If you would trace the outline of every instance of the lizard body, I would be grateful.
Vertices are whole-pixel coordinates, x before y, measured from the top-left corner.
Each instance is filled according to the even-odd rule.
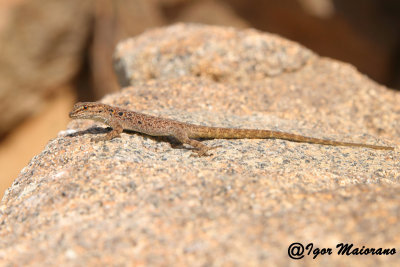
[[[96,102],[83,102],[75,104],[69,116],[74,119],[88,119],[101,122],[109,126],[113,129],[105,135],[94,139],[95,141],[108,140],[119,137],[123,130],[131,130],[153,136],[172,136],[182,143],[187,144],[195,148],[199,156],[207,155],[207,151],[216,147],[209,147],[194,139],[202,138],[215,139],[260,139],[273,138],[299,142],[336,146],[366,147],[367,148],[383,150],[394,150],[394,147],[357,143],[345,142],[322,139],[282,132],[269,130],[247,129],[232,128],[210,127],[181,122],[170,119],[162,118],[128,110]]]

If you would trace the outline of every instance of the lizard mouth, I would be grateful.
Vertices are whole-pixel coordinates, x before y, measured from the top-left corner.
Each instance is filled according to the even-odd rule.
[[[76,116],[77,115],[73,112],[70,112],[69,115],[70,118],[75,118]]]
[[[87,116],[80,116],[79,113],[80,112],[72,111],[69,113],[69,117],[75,119],[77,119],[82,118]]]

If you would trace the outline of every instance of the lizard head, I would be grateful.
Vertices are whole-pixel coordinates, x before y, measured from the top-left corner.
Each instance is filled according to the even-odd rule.
[[[109,106],[107,105],[96,102],[80,102],[75,104],[71,112],[69,113],[69,117],[75,119],[91,119],[103,121],[108,118],[109,114]]]

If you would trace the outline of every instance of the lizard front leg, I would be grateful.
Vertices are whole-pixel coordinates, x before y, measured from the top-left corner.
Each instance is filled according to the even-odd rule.
[[[175,138],[180,142],[183,144],[187,144],[195,148],[197,150],[193,151],[199,156],[209,156],[211,155],[207,153],[209,150],[217,148],[218,147],[209,147],[196,140],[192,139],[189,138],[186,132],[179,130],[174,133],[173,136]]]
[[[95,137],[90,140],[97,142],[100,141],[105,141],[110,140],[117,137],[120,137],[120,135],[123,131],[123,129],[122,125],[115,120],[110,120],[112,121],[107,121],[106,124],[110,126],[113,129],[104,136]]]

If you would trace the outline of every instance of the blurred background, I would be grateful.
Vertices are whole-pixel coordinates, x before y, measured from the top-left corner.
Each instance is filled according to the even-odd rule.
[[[30,159],[41,151],[49,140],[56,137],[58,132],[64,129],[69,121],[68,112],[76,101],[96,101],[106,94],[120,90],[112,69],[112,54],[117,41],[137,35],[148,29],[178,22],[192,22],[245,28],[249,27],[278,34],[302,44],[322,56],[326,56],[350,63],[374,80],[396,90],[400,90],[400,0],[200,0],[17,0],[0,0],[0,198]]]

